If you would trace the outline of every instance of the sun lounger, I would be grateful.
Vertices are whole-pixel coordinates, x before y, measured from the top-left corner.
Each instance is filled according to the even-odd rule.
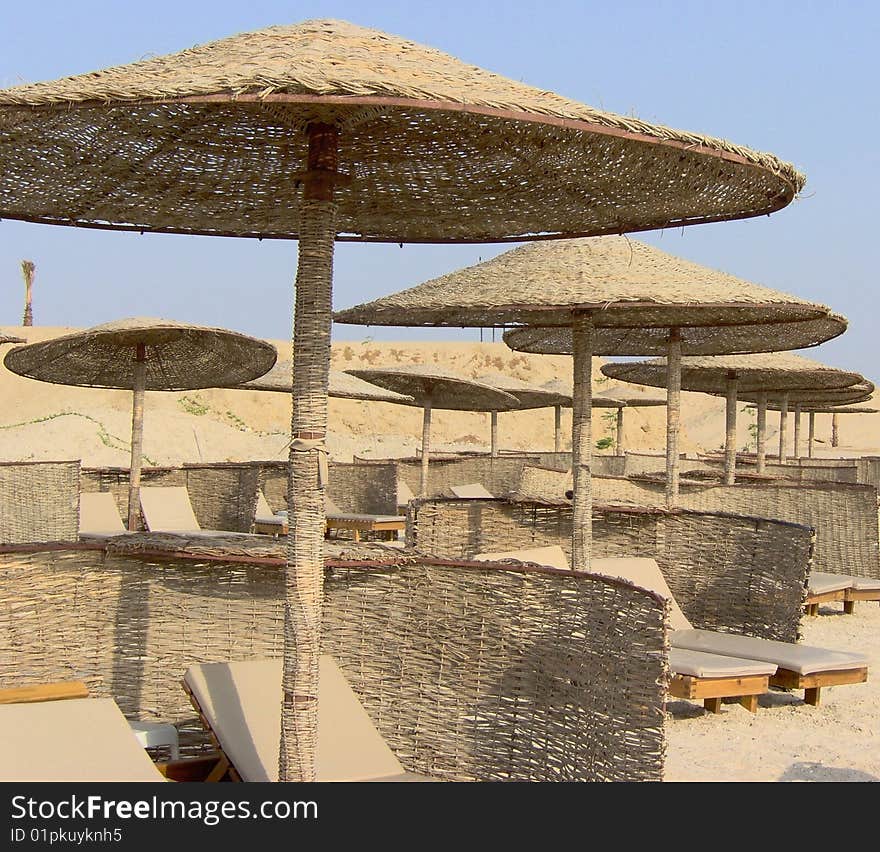
[[[209,781],[227,777],[237,781],[265,782],[277,780],[281,721],[281,659],[196,664],[187,668],[182,685],[222,755],[221,763]],[[332,657],[322,654],[319,664],[319,701],[316,769],[318,781],[431,781],[429,777],[407,773],[383,739]]]
[[[396,499],[398,515],[406,515],[408,504],[415,496],[409,486],[402,479],[398,479]]]
[[[494,499],[494,495],[490,492],[479,482],[461,485],[449,486],[450,496],[457,498],[468,498],[481,499],[483,498]]]
[[[166,779],[134,736],[130,725],[114,701],[106,698],[69,698],[61,700],[0,704],[0,781],[20,783],[30,781],[74,782],[79,781],[131,781],[154,782]]]
[[[821,687],[866,682],[868,661],[864,654],[836,650],[717,631],[694,629],[677,604],[655,560],[648,558],[601,558],[593,560],[589,570],[611,576],[618,576],[659,593],[669,599],[671,604],[671,645],[673,649],[697,651],[766,662],[777,666],[777,670],[770,678],[770,685],[787,689],[803,689],[805,703],[815,706],[819,704]]]
[[[406,529],[406,517],[399,515],[346,513],[341,511],[328,496],[325,500],[326,524],[326,535],[335,530],[348,530],[353,532],[355,541],[360,541],[361,532],[377,532],[387,539],[393,540],[398,537],[398,533]]]
[[[836,601],[842,601],[844,614],[852,614],[856,601],[880,601],[880,579],[849,575],[820,572],[811,572],[805,601],[806,613],[810,615],[819,615],[819,604]]]
[[[127,533],[119,512],[114,495],[110,492],[81,492],[80,497],[79,530],[80,536],[86,538],[106,538]]]
[[[182,535],[211,537],[216,536],[245,535],[247,534],[227,531],[202,529],[195,516],[186,487],[181,486],[140,486],[140,501],[142,513],[147,530],[154,532],[176,533]]]
[[[668,662],[671,675],[667,689],[671,696],[692,700],[702,700],[705,710],[715,713],[721,713],[722,698],[736,698],[749,712],[757,712],[758,696],[770,691],[769,678],[777,672],[777,666],[772,663],[671,647]],[[474,559],[495,561],[511,559],[566,569],[570,568],[568,559],[560,546],[554,545],[514,551],[477,554]],[[616,576],[613,572],[601,570],[602,559],[594,560],[594,572]],[[636,580],[632,580],[637,586],[652,588]],[[678,609],[673,600],[670,605]]]
[[[257,493],[257,500],[253,528],[253,533],[266,534],[276,536],[288,534],[288,519],[287,512],[273,512],[262,490],[260,488]]]

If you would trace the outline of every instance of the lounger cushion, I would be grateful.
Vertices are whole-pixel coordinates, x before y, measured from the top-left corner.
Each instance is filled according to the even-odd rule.
[[[558,568],[569,569],[569,563],[565,553],[559,545],[540,547],[511,551],[486,552],[474,555],[472,559],[480,561],[496,561],[510,559]]]
[[[194,514],[187,490],[184,486],[141,486],[140,491],[140,500],[145,522],[148,530],[166,532],[191,532],[200,530],[200,526]]]
[[[118,535],[126,532],[114,495],[110,492],[81,492],[80,499],[79,530],[80,534],[103,536]]]
[[[494,495],[490,492],[480,483],[469,483],[469,484],[450,486],[449,490],[452,496],[458,498],[494,498]]]
[[[851,576],[821,572],[811,572],[809,576],[808,585],[808,593],[815,595],[826,594],[831,592],[840,591],[851,587],[853,578]]]
[[[258,490],[257,496],[257,500],[254,519],[256,523],[281,525],[287,521],[286,517],[273,512],[262,490]]]
[[[20,783],[30,781],[78,782],[83,781],[133,781],[156,782],[165,780],[136,738],[120,709],[111,698],[82,698],[33,703],[0,705],[0,781]]]
[[[692,629],[672,631],[670,639],[673,648],[693,650],[775,663],[780,668],[789,670],[801,675],[807,675],[828,671],[862,668],[868,666],[868,658],[863,654],[836,650],[713,631]]]
[[[678,605],[655,559],[644,557],[605,557],[592,559],[589,572],[625,579],[647,590],[656,592],[670,601],[670,629],[675,630],[687,630],[692,626]]]
[[[880,579],[871,578],[865,577],[851,576],[849,577],[851,589],[858,591],[876,591],[880,592]]]
[[[672,673],[702,678],[722,678],[772,675],[776,673],[778,666],[774,663],[740,658],[678,648],[671,648],[669,652],[669,668]]]
[[[197,699],[212,730],[235,768],[245,781],[276,781],[278,776],[282,660],[273,659],[192,665],[185,673],[184,680]],[[332,657],[322,654],[319,664],[319,703],[316,769],[318,781],[414,780],[422,776],[411,779],[377,730]]]

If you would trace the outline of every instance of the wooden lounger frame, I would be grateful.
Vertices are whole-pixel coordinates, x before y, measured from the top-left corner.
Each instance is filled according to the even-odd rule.
[[[740,676],[713,678],[703,678],[687,675],[673,675],[670,679],[667,692],[674,697],[692,700],[703,700],[704,708],[711,713],[721,713],[722,700],[726,698],[737,698],[739,703],[750,712],[757,713],[759,695],[769,692],[770,688],[769,675]]]
[[[31,703],[89,697],[88,685],[80,681],[61,681],[56,682],[0,689],[0,704],[19,703]]]
[[[868,589],[862,590],[850,588],[844,590],[846,594],[844,598],[844,614],[853,614],[855,603],[859,601],[877,602],[880,603],[880,589]]]
[[[205,775],[201,780],[208,782],[218,782],[223,781],[242,782],[242,778],[223,749],[197,698],[186,682],[182,679],[181,684],[185,692],[194,708],[216,751],[216,755],[211,758],[205,758],[213,761]]]
[[[374,518],[338,517],[327,516],[326,521],[326,536],[333,530],[345,529],[353,531],[355,542],[360,541],[360,532],[375,532],[384,533],[383,537],[393,541],[398,531],[404,531],[406,526],[406,519],[403,515],[396,519],[390,518]]]
[[[804,602],[805,614],[811,616],[817,616],[819,613],[819,608],[820,604],[838,601],[845,601],[847,589],[841,589],[822,593],[808,594]]]
[[[770,685],[785,689],[805,689],[804,699],[805,703],[812,706],[819,706],[821,687],[860,683],[867,682],[867,666],[859,668],[827,671],[805,675],[780,667],[775,675],[770,676]]]

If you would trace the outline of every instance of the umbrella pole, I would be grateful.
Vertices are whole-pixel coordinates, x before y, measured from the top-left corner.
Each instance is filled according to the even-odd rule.
[[[808,439],[807,458],[813,458],[813,447],[815,436],[815,412],[811,411],[808,414]]]
[[[490,411],[490,421],[491,445],[490,454],[493,458],[498,456],[498,411]]]
[[[337,208],[333,201],[333,188],[337,165],[337,130],[332,125],[316,124],[308,126],[308,172],[297,176],[304,184],[299,213],[298,252],[293,333],[293,390],[289,471],[289,529],[285,584],[281,730],[279,767],[279,781],[314,781],[318,700],[318,676],[323,590],[325,517],[327,398],[330,357],[333,258]]]
[[[724,485],[733,485],[735,481],[736,455],[737,451],[736,443],[737,437],[737,402],[738,380],[735,372],[729,372],[726,381],[726,425],[725,448]]]
[[[794,441],[793,448],[795,461],[799,459],[801,454],[800,450],[801,436],[801,405],[799,404],[794,407]]]
[[[573,413],[572,470],[573,474],[572,551],[571,568],[576,569],[588,569],[591,563],[592,525],[592,491],[591,482],[592,436],[591,422],[592,394],[591,383],[593,324],[590,313],[575,312],[573,316],[572,334],[573,342]]]
[[[562,449],[561,411],[562,407],[561,405],[557,405],[553,408],[555,409],[554,418],[555,433],[554,448],[556,453],[560,453]]]
[[[766,429],[767,397],[766,393],[760,393],[758,398],[757,417],[757,425],[756,472],[759,474],[765,474],[766,454]]]
[[[679,328],[670,328],[668,339],[667,362],[667,422],[666,445],[666,508],[672,508],[677,504],[679,492],[679,447],[678,442],[680,426],[681,357],[681,337]]]
[[[787,426],[788,404],[789,397],[788,393],[784,393],[781,398],[780,407],[779,438],[779,464],[783,465],[787,463]]]
[[[130,473],[128,505],[128,519],[127,530],[136,531],[139,527],[140,510],[139,501],[139,494],[142,464],[144,403],[146,376],[146,367],[145,344],[139,343],[136,348],[134,371],[131,440]]]
[[[616,425],[616,454],[620,456],[624,455],[624,435],[623,431],[624,423],[624,409],[622,406],[617,408]]]
[[[428,483],[430,442],[432,403],[431,399],[429,398],[424,401],[423,414],[423,422],[421,452],[420,496],[424,497],[427,496]]]
[[[831,433],[831,447],[838,447],[839,442],[838,421],[838,415],[836,414],[832,414]]]

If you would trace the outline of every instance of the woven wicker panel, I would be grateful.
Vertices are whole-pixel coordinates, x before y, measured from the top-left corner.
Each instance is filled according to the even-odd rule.
[[[844,482],[855,483],[859,481],[855,465],[823,464],[825,460],[811,459],[800,459],[793,463],[784,465],[767,462],[765,466],[764,475],[775,478],[791,479],[802,482]],[[738,475],[754,468],[756,461],[754,456],[744,458],[738,453],[737,458]],[[720,472],[723,460],[707,459],[699,463],[701,468]],[[802,461],[811,463],[801,465]],[[691,460],[687,464],[690,469]]]
[[[862,457],[857,460],[857,480],[859,483],[871,485],[880,490],[880,458],[876,457]]]
[[[503,496],[515,489],[519,481],[523,466],[532,459],[532,456],[501,456],[493,458],[484,454],[475,456],[452,459],[432,459],[430,463],[430,490],[435,493],[440,493],[452,486],[475,482],[479,482],[494,495]],[[398,461],[397,465],[399,478],[406,483],[416,495],[419,490],[419,475],[420,467],[418,463]]]
[[[797,641],[803,608],[804,590],[813,555],[813,532],[806,526],[745,516],[680,510],[595,507],[594,512],[594,556],[648,556],[657,560],[680,606],[695,627],[742,633],[785,641]],[[479,553],[559,544],[570,555],[572,507],[535,502],[420,500],[413,504],[408,529],[408,546],[454,559]]]
[[[739,483],[732,487],[709,483],[682,482],[679,505],[696,510],[733,513],[788,521],[813,527],[816,534],[814,564],[817,571],[880,578],[880,546],[878,542],[877,490],[872,486],[832,482],[800,482],[785,480],[769,480],[765,482]],[[659,506],[664,504],[664,482],[656,481],[595,477],[594,485],[601,503],[625,503],[642,506]]]
[[[397,514],[397,467],[392,461],[383,464],[365,463],[349,463],[331,462],[328,494],[335,504],[344,512],[375,514]]]
[[[573,475],[571,469],[565,471],[537,466],[525,465],[518,484],[510,495],[512,499],[521,500],[548,500],[552,502],[563,501],[573,488]]]
[[[255,463],[247,464],[186,465],[184,469],[187,489],[197,520],[204,529],[249,532],[254,519],[260,475],[259,466]]]
[[[78,537],[79,510],[80,466],[78,461],[56,462],[0,462],[0,544],[60,541],[75,541]]]
[[[204,327],[164,319],[130,318],[104,324],[82,331],[11,349],[4,358],[4,365],[15,373],[45,382],[103,388],[133,389],[135,382],[135,351],[139,344],[144,344],[146,364],[145,389],[170,391],[230,385],[254,378],[269,370],[277,358],[276,348],[267,342],[225,329]]]
[[[337,21],[309,21],[237,35],[177,53],[61,80],[25,85],[0,92],[0,120],[4,133],[0,154],[0,212],[4,217],[73,224],[296,238],[300,195],[295,178],[306,158],[305,126],[316,121],[340,128],[340,166],[354,181],[339,191],[339,233],[363,238],[396,241],[516,238],[525,235],[602,233],[764,214],[787,205],[803,186],[804,176],[778,158],[721,140],[604,112],[463,63],[451,56],[395,36]],[[248,187],[248,204],[242,204],[242,186]],[[506,204],[498,204],[497,193],[503,188]]]
[[[408,768],[448,778],[546,780],[660,780],[665,750],[662,707],[666,670],[665,605],[657,597],[620,582],[547,571],[520,572],[483,563],[464,567],[416,562],[410,565],[330,569],[325,608],[325,649],[334,654],[381,731]],[[179,681],[190,663],[281,656],[282,647],[283,558],[210,561],[159,554],[123,555],[82,548],[0,553],[0,686],[74,678],[86,680],[93,695],[114,697],[129,718],[172,720],[179,728],[183,755],[196,754],[209,744]]]

